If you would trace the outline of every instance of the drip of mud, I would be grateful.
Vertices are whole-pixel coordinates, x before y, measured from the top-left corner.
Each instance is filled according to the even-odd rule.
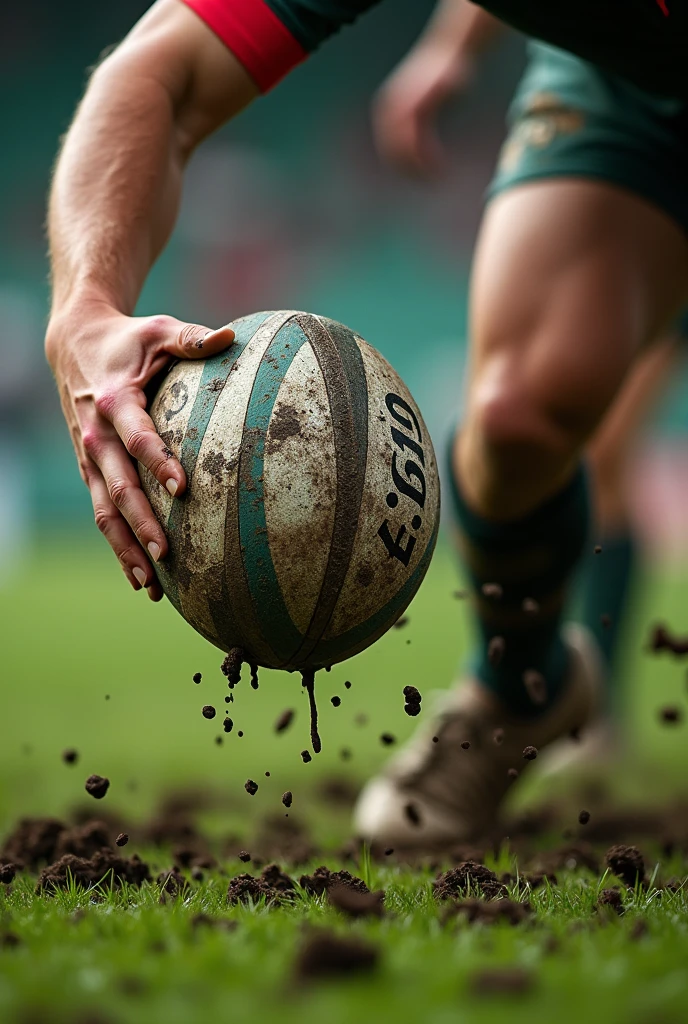
[[[242,663],[245,659],[245,653],[243,649],[239,647],[234,647],[229,651],[221,665],[221,671],[227,677],[229,688],[233,689],[240,681]]]
[[[318,715],[314,689],[315,676],[315,672],[311,670],[302,671],[302,684],[308,693],[310,713],[310,733],[313,750],[316,754],[321,752],[322,746],[318,730]]]

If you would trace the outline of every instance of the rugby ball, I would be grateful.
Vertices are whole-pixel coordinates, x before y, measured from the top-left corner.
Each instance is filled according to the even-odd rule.
[[[169,539],[170,554],[155,567],[166,595],[187,622],[219,649],[242,648],[246,660],[270,668],[313,670],[339,662],[365,649],[394,624],[418,590],[430,562],[438,531],[440,496],[436,459],[426,426],[407,388],[384,358],[352,330],[328,318],[297,311],[272,311],[246,316],[231,323],[237,337],[229,349],[207,360],[179,361],[166,374],[149,409],[157,430],[187,472],[188,486],[184,495],[173,499],[145,467],[139,467],[142,485]]]

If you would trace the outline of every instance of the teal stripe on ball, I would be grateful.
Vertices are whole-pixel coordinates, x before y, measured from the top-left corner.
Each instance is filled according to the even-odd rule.
[[[294,358],[307,339],[302,329],[293,321],[288,321],[277,333],[268,347],[257,370],[245,418],[240,455],[238,501],[240,542],[245,575],[255,612],[263,637],[281,661],[286,665],[302,640],[301,633],[293,622],[283,598],[269,547],[263,485],[265,439],[279,389]]]
[[[305,632],[303,645],[293,656],[294,660],[307,661],[325,631],[330,620],[346,578],[356,537],[365,478],[368,443],[368,395],[364,364],[354,333],[344,326],[326,318],[299,316],[298,320],[306,333],[321,371],[327,393],[332,422],[336,470],[336,488],[335,511],[330,550],[326,570],[310,623]]]
[[[239,356],[261,325],[271,316],[272,312],[262,312],[241,318],[232,324],[235,334],[235,339],[231,347],[205,361],[183,442],[180,460],[187,477],[187,490],[190,486],[202,443],[213,412],[232,368]],[[175,538],[182,527],[186,512],[186,505],[183,496],[173,501],[167,523],[167,534],[170,545],[170,552],[165,563],[159,563],[156,567],[166,594],[178,611],[182,613],[177,581],[178,575],[175,569]]]

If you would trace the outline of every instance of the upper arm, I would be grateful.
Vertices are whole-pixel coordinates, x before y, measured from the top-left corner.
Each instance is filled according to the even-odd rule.
[[[163,87],[170,99],[180,147],[187,154],[204,138],[248,105],[260,92],[256,83],[239,59],[187,5],[179,0],[157,0],[98,70],[95,75],[114,75],[131,83],[139,79],[153,80]]]
[[[171,97],[182,148],[187,153],[205,137],[237,113],[261,92],[266,91],[343,24],[349,23],[378,0],[157,0],[105,63],[131,78],[132,71],[154,78],[163,85]]]

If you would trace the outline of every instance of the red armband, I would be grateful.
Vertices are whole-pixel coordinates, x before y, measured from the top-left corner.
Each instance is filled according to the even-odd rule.
[[[183,0],[196,13],[233,53],[252,77],[262,92],[266,92],[307,56],[307,52],[288,30],[264,0]]]

